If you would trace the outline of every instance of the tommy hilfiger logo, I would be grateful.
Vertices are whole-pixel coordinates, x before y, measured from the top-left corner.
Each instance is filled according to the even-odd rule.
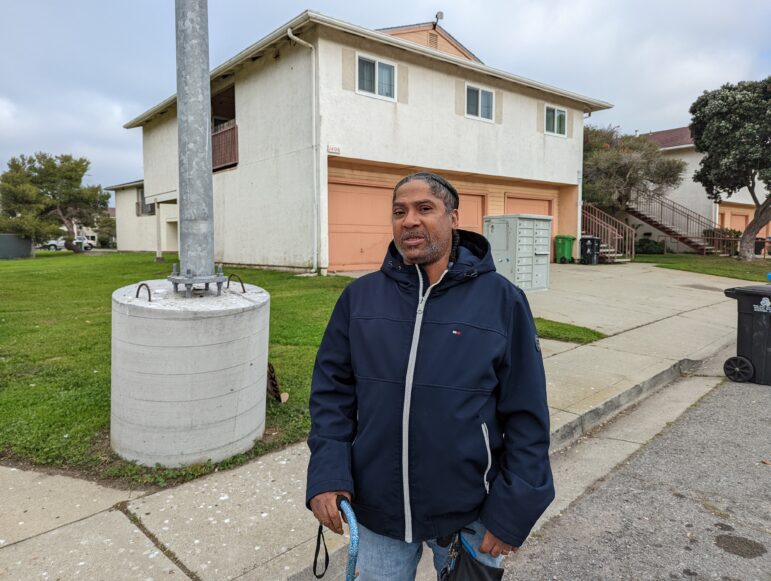
[[[460,336],[462,333],[461,331],[457,329],[453,329],[452,332],[452,334],[456,336]]]

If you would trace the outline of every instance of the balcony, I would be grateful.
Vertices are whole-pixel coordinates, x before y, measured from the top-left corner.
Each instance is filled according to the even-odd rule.
[[[216,126],[212,134],[212,169],[215,171],[234,166],[238,164],[238,130],[235,120],[231,120]]]

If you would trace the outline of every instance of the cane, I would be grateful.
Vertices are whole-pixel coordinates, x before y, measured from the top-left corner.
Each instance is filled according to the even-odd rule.
[[[358,555],[359,535],[358,524],[352,506],[346,497],[338,495],[336,499],[338,510],[342,512],[345,516],[350,530],[350,542],[348,550],[348,560],[345,581],[354,581]],[[313,571],[314,575],[317,579],[321,579],[325,574],[327,570],[329,562],[329,556],[323,534],[323,525],[319,525],[314,561]],[[325,550],[325,558],[324,569],[321,573],[317,573],[318,558],[322,542]]]

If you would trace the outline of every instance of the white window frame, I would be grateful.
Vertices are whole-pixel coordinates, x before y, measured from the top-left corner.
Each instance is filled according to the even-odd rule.
[[[356,52],[355,67],[356,89],[356,94],[391,102],[396,102],[398,94],[398,67],[397,63],[366,53]],[[375,92],[373,93],[359,89],[359,68],[358,64],[361,58],[375,63]],[[377,94],[379,70],[379,63],[392,66],[394,70],[394,96],[392,97]]]
[[[568,113],[567,109],[551,104],[544,104],[543,116],[544,114],[544,134],[565,138],[567,138],[568,126]],[[548,107],[555,110],[555,130],[557,126],[557,112],[560,111],[564,112],[565,116],[565,134],[558,133],[555,131],[549,131],[546,126],[546,116]]]
[[[495,92],[493,89],[477,84],[465,82],[464,95],[464,114],[466,118],[489,123],[495,123]],[[479,108],[480,115],[472,115],[468,113],[468,88],[470,87],[480,91]],[[485,91],[491,93],[492,97],[492,118],[488,119],[481,116],[481,91]]]

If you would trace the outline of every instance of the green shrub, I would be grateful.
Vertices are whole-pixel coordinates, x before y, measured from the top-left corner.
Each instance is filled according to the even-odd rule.
[[[742,233],[740,231],[728,228],[719,228],[711,228],[703,230],[704,237],[711,238],[724,238],[739,239]]]
[[[663,242],[658,242],[650,238],[643,238],[636,241],[635,246],[635,254],[664,254],[665,247]]]

